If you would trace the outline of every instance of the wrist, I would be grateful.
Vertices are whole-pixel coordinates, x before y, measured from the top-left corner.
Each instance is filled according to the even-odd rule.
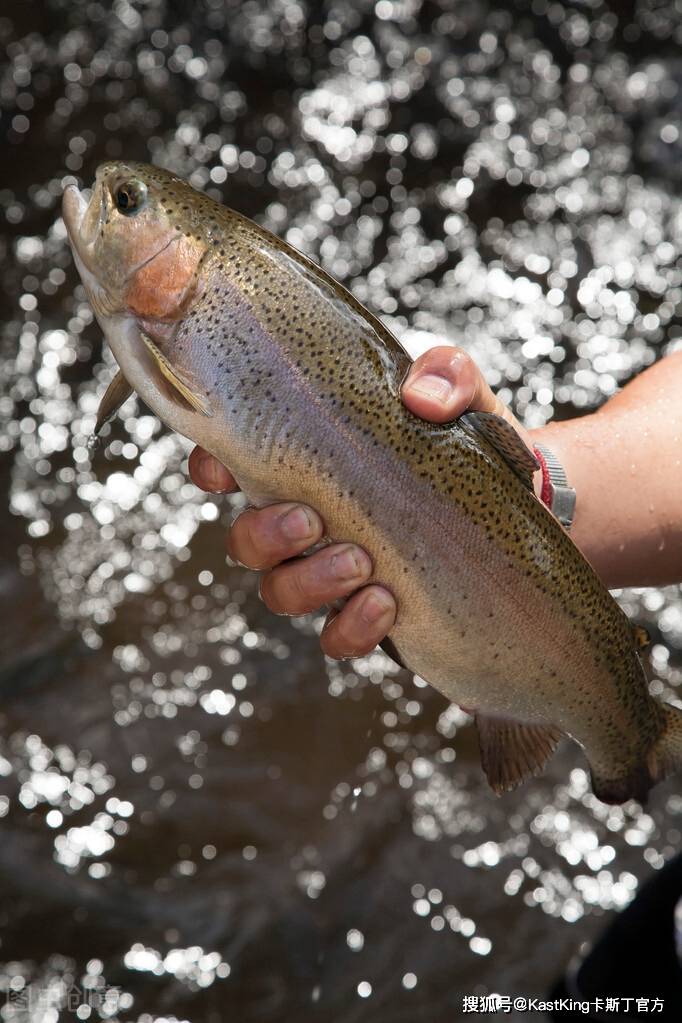
[[[598,497],[597,510],[605,510],[603,498],[604,469],[599,460],[599,455],[605,443],[603,422],[597,412],[569,420],[553,421],[542,427],[529,431],[531,445],[546,445],[556,456],[563,466],[569,482],[576,490],[578,497],[575,516],[570,535],[573,541],[593,565],[599,558],[602,546],[601,527],[595,521],[595,493]],[[537,471],[536,495],[541,499],[542,472]]]

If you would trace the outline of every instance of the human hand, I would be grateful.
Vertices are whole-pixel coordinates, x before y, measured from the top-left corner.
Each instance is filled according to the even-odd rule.
[[[360,547],[349,543],[333,543],[306,557],[300,556],[324,537],[324,524],[316,511],[300,504],[282,503],[259,509],[247,509],[237,518],[229,532],[226,546],[231,557],[248,567],[261,571],[261,597],[272,612],[296,616],[345,598],[343,610],[330,612],[321,635],[321,648],[330,657],[341,658],[368,654],[388,634],[395,620],[396,604],[393,595],[379,584],[365,585],[372,573],[371,556]],[[450,422],[469,410],[492,412],[506,418],[532,449],[529,435],[505,405],[493,394],[473,360],[459,347],[437,347],[428,351],[415,361],[402,387],[403,402],[417,416],[436,423]],[[201,448],[195,448],[188,461],[191,478],[199,488],[214,493],[226,493],[239,489],[233,477],[223,465]]]

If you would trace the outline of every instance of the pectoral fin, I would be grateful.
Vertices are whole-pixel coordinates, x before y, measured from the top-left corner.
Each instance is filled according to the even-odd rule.
[[[523,441],[515,429],[503,418],[493,413],[479,412],[470,412],[463,415],[458,422],[486,439],[527,487],[533,490],[533,473],[541,467],[535,456]]]
[[[561,731],[553,726],[518,722],[512,719],[477,713],[475,717],[478,730],[482,766],[492,789],[498,795],[517,786],[528,777],[539,772],[553,753],[562,735]]]
[[[159,370],[172,387],[175,393],[181,397],[188,406],[207,417],[212,417],[212,412],[205,397],[199,394],[195,384],[186,379],[175,368],[171,366],[168,360],[148,335],[141,331],[140,335]]]
[[[116,413],[121,406],[133,392],[122,372],[118,371],[108,387],[99,404],[94,432],[95,436],[98,436],[102,428]]]

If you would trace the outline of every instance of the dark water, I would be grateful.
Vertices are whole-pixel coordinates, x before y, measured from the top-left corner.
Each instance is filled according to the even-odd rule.
[[[0,482],[9,504],[0,541],[0,680],[1,690],[0,986],[8,1023],[80,1019],[121,1021],[442,1023],[461,1019],[464,994],[539,995],[569,958],[680,844],[682,803],[674,780],[657,789],[647,813],[602,806],[589,793],[584,761],[575,747],[562,748],[542,777],[498,801],[484,784],[467,718],[378,654],[344,665],[325,662],[317,647],[318,619],[276,620],[258,602],[256,578],[224,561],[223,537],[237,500],[207,498],[186,481],[187,446],[131,400],[98,447],[89,443],[97,402],[113,371],[69,257],[58,202],[70,175],[87,185],[103,157],[119,156],[160,161],[302,247],[348,285],[416,352],[444,338],[464,344],[529,425],[588,411],[680,341],[680,105],[682,16],[673,2],[604,3],[421,3],[417,0],[314,4],[288,0],[186,3],[5,0],[0,13],[2,292]],[[652,688],[674,697],[682,664],[682,598],[673,588],[620,593],[627,610],[653,632]]]

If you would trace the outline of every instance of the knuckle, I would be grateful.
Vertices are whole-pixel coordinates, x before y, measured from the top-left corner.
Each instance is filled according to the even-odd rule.
[[[353,656],[351,652],[343,648],[338,636],[338,630],[330,626],[321,634],[320,641],[321,649],[326,656],[335,659],[342,659],[346,657]]]
[[[274,613],[278,613],[278,608],[275,601],[272,588],[272,573],[265,573],[260,576],[258,589],[259,597],[269,610]]]
[[[247,568],[258,570],[266,569],[281,558],[277,557],[267,526],[267,518],[263,518],[263,512],[248,509],[239,515],[228,532],[227,543],[228,554]]]
[[[313,609],[316,603],[315,596],[307,573],[305,564],[301,563],[288,568],[286,578],[286,592],[285,597],[287,605],[291,607],[294,613],[303,614]]]
[[[272,612],[279,615],[291,614],[291,609],[290,604],[282,594],[281,583],[277,576],[277,572],[274,570],[263,575],[260,589],[261,597],[268,608]]]
[[[346,630],[343,639],[344,648],[348,650],[352,651],[351,656],[357,657],[366,655],[372,651],[381,637],[381,635],[376,636],[370,631],[366,625],[359,622],[355,619],[353,625]]]
[[[304,614],[312,610],[315,606],[315,601],[306,582],[305,568],[303,564],[298,563],[274,569],[264,576],[261,585],[261,596],[269,609],[275,613],[295,616]]]

